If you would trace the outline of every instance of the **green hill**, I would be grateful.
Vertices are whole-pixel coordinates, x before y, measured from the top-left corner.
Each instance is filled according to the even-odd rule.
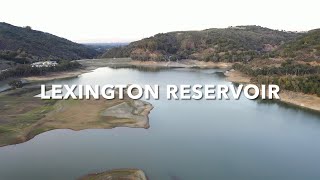
[[[303,34],[299,37],[296,39],[281,46],[278,51],[281,56],[286,57],[295,58],[301,60],[320,60],[320,29],[315,29]]]
[[[273,53],[276,58],[261,59],[257,58],[247,63],[235,63],[233,68],[242,72],[252,77],[251,81],[258,84],[277,84],[282,89],[310,94],[317,94],[320,98],[320,29],[315,29],[302,34],[293,40],[283,44],[273,52]]]
[[[267,52],[271,52],[278,48],[282,44],[296,38],[300,34],[297,33],[274,30],[257,26],[235,26],[237,27],[221,28],[222,29],[215,28],[198,31],[181,31],[158,34],[152,37],[131,43],[128,46],[111,49],[102,55],[102,57],[126,57],[130,56],[132,59],[143,60],[167,60],[188,59],[186,58],[210,61],[228,61],[232,62],[237,61],[247,61],[257,56],[261,56]]]
[[[96,51],[83,45],[75,43],[63,38],[47,33],[39,31],[33,30],[29,27],[19,27],[15,26],[5,23],[0,23],[0,60],[4,60],[13,61],[17,63],[26,63],[39,60],[58,60],[56,59],[70,60],[86,58],[92,58],[98,55]]]

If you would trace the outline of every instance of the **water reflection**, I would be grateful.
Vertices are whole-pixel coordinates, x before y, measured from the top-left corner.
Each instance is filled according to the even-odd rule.
[[[158,66],[143,66],[127,65],[112,65],[108,67],[111,67],[109,68],[116,69],[132,69],[144,72],[158,72],[162,70],[164,70],[175,69],[172,67],[168,67],[162,66],[164,67]]]
[[[289,110],[293,112],[298,112],[312,114],[316,116],[320,116],[320,112],[318,111],[313,110],[290,104],[277,100],[271,100],[267,99],[263,100],[261,99],[257,99],[256,102],[260,105],[268,106],[272,106],[276,105],[284,109]],[[320,117],[319,120],[320,122]]]

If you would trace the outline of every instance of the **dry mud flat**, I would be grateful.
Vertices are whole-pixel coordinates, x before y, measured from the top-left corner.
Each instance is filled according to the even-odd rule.
[[[42,100],[33,96],[40,94],[40,87],[28,88],[18,89],[0,93],[0,147],[3,146],[24,142],[31,139],[38,134],[51,130],[58,129],[70,129],[74,130],[93,129],[102,129],[118,127],[149,128],[149,121],[148,116],[153,107],[150,103],[139,100],[133,100],[126,96],[125,94],[124,99],[119,99],[107,100],[103,98],[95,99],[74,100],[70,99],[66,100]]]
[[[153,108],[151,104],[140,100],[133,100],[127,97],[122,100],[117,99],[111,100],[107,100],[102,97],[98,99],[93,99],[73,100],[64,100],[58,101],[56,105],[54,110],[48,113],[46,117],[42,119],[43,123],[40,122],[41,126],[48,127],[53,127],[57,129],[70,129],[75,130],[103,128],[125,127],[140,128],[149,128],[149,124],[148,115],[152,108]]]
[[[117,169],[113,170],[100,173],[90,174],[82,177],[77,180],[147,180],[147,178],[145,174],[142,170],[136,169]]]

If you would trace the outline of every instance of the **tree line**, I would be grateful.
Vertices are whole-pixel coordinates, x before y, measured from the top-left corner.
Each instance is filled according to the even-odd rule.
[[[307,94],[315,94],[320,97],[320,75],[316,75],[296,76],[262,76],[260,75],[252,78],[252,81],[258,84],[277,84],[282,89],[298,92],[301,92]]]
[[[313,66],[306,64],[298,64],[291,61],[287,61],[282,63],[280,67],[276,67],[274,66],[270,67],[254,68],[247,64],[243,64],[237,63],[233,65],[233,68],[253,77],[252,82],[259,84],[277,84],[281,88],[287,90],[309,94],[316,94],[320,97],[320,66]]]
[[[233,68],[238,70],[246,74],[251,76],[266,75],[280,75],[278,76],[289,75],[301,76],[308,75],[313,75],[320,74],[320,66],[314,66],[307,64],[300,64],[289,60],[283,63],[279,67],[275,66],[264,66],[260,68],[254,68],[249,65],[250,64],[246,64],[234,63]]]
[[[13,77],[17,77],[34,76],[45,75],[49,72],[54,72],[65,71],[80,68],[81,66],[82,65],[75,61],[60,61],[58,65],[50,67],[33,67],[29,64],[19,64],[17,65],[13,68],[0,72],[0,80],[2,80]]]

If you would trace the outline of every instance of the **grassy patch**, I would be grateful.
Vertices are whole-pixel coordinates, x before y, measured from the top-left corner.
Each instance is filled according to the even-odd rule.
[[[0,126],[0,134],[12,132],[13,131],[9,128],[8,127]]]
[[[36,125],[39,120],[46,116],[47,113],[55,109],[55,105],[58,100],[42,100],[34,96],[40,92],[40,87],[33,87],[31,88],[25,88],[11,90],[6,92],[0,93],[0,146],[25,141],[25,134],[27,134],[31,127]],[[35,128],[35,129],[31,131],[31,134],[39,134],[45,131],[40,129]]]
[[[22,114],[17,117],[17,123],[22,123],[26,125],[33,123],[39,120],[45,116],[45,114],[54,109],[53,104],[50,104],[50,103],[43,106],[38,107],[29,111],[26,113]]]

